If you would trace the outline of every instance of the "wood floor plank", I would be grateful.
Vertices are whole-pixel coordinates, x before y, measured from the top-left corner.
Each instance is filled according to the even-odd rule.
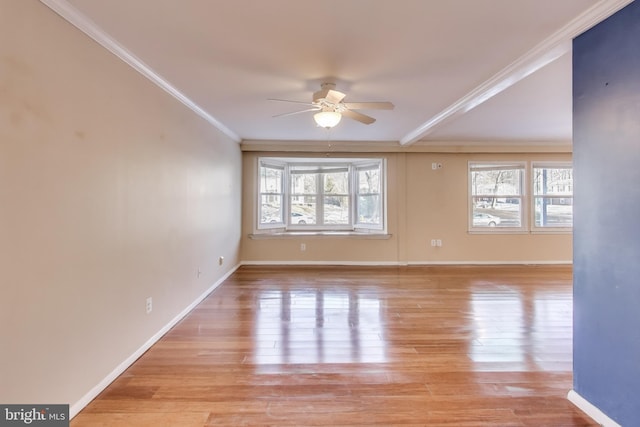
[[[572,387],[572,273],[569,267],[506,266],[368,267],[268,267],[243,266],[227,280],[70,422],[72,426],[377,426],[593,426],[597,425],[568,402],[565,395]]]

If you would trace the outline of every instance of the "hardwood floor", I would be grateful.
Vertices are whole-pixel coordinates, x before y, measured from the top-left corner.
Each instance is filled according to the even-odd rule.
[[[572,386],[572,273],[570,267],[255,267],[243,266],[143,356],[73,420],[71,426],[415,426],[593,426],[597,425],[569,403],[565,396]]]

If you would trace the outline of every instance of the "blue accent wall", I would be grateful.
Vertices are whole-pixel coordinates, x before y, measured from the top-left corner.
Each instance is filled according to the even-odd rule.
[[[574,149],[574,390],[622,426],[640,426],[640,2],[636,1],[575,39],[573,49]]]

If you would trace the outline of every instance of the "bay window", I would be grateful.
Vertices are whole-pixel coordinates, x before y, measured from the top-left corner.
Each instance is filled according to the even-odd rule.
[[[257,229],[278,228],[293,231],[307,230],[330,231],[355,231],[362,229],[383,231],[385,227],[384,218],[384,161],[380,159],[333,159],[299,158],[259,158],[258,222]]]

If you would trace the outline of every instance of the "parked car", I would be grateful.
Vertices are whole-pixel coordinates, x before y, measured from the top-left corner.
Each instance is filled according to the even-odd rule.
[[[473,226],[485,226],[494,227],[500,224],[501,220],[500,218],[486,213],[473,213]]]
[[[291,224],[309,224],[307,223],[314,224],[315,220],[308,216],[304,214],[297,212],[292,212],[291,215]]]

